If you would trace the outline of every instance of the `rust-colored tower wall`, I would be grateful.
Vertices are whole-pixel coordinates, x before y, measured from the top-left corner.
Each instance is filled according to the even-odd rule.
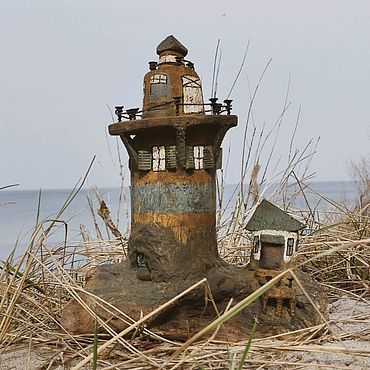
[[[183,64],[169,63],[163,63],[158,65],[157,69],[149,72],[144,76],[143,107],[144,107],[143,118],[154,117],[162,117],[165,115],[176,115],[176,105],[172,104],[169,104],[169,95],[165,95],[165,91],[160,91],[156,96],[152,94],[153,84],[151,84],[151,80],[155,78],[155,76],[162,76],[157,79],[158,82],[166,80],[166,84],[156,84],[159,85],[166,85],[171,94],[170,96],[171,100],[175,97],[179,97],[183,98],[184,92],[184,79],[186,80],[185,84],[199,84],[200,88],[200,79],[197,73],[192,69]],[[184,107],[182,104],[179,108],[179,114],[184,114]],[[203,107],[197,106],[197,110],[202,111]]]
[[[162,281],[175,276],[177,277],[196,272],[203,273],[214,264],[218,257],[215,226],[216,220],[216,169],[219,165],[221,153],[220,145],[225,134],[229,128],[237,124],[237,116],[223,115],[190,114],[192,115],[167,116],[160,118],[149,118],[119,123],[110,126],[110,134],[120,134],[130,154],[131,186],[131,202],[132,206],[131,223],[131,232],[129,244],[129,257],[135,267],[139,254],[143,258],[150,272],[150,280]],[[148,167],[143,171],[140,160],[140,153],[150,154],[155,146],[175,149],[174,164],[162,171],[153,171],[153,156],[149,157]],[[208,168],[196,169],[190,159],[193,155],[193,148],[198,145],[209,149],[209,164],[205,156],[203,165]]]

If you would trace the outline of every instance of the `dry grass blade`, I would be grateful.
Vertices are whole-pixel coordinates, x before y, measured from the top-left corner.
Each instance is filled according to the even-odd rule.
[[[19,184],[11,184],[9,185],[8,185],[0,187],[0,191],[8,188],[19,186]]]
[[[95,267],[105,263],[116,263],[126,258],[128,236],[117,233],[115,240],[104,240],[101,231],[97,230],[98,240],[93,239],[84,229],[86,242],[67,243],[67,225],[60,217],[81,188],[81,182],[73,190],[55,219],[38,221],[25,251],[17,259],[14,250],[3,264],[0,274],[0,361],[13,352],[22,351],[25,361],[19,368],[30,366],[36,353],[44,353],[44,368],[81,368],[93,359],[95,350],[97,368],[150,369],[154,368],[215,369],[237,368],[246,346],[245,342],[235,343],[218,341],[216,334],[221,325],[261,295],[275,283],[279,276],[234,306],[230,304],[220,316],[184,344],[171,341],[143,327],[144,322],[157,312],[168,309],[181,295],[174,298],[136,322],[109,303],[84,290],[85,279]],[[352,208],[319,194],[299,174],[298,167],[311,159],[314,142],[309,143],[301,152],[293,150],[291,140],[288,168],[281,171],[269,182],[260,183],[258,171],[260,152],[264,145],[264,134],[253,131],[252,139],[246,140],[242,183],[246,183],[248,187],[238,185],[226,211],[219,203],[219,252],[227,262],[243,266],[248,263],[251,245],[250,236],[244,227],[254,201],[260,196],[264,196],[273,182],[278,181],[270,196],[282,203],[289,212],[305,220],[309,227],[306,235],[302,236],[297,265],[320,283],[327,293],[332,304],[330,319],[320,325],[266,338],[253,338],[243,367],[252,369],[273,368],[319,368],[342,368],[345,363],[354,368],[369,368],[370,361],[370,221],[364,206]],[[97,306],[127,325],[127,329],[117,334],[110,326],[110,322],[97,317],[97,325],[105,331],[97,335],[89,335],[73,336],[66,332],[60,323],[61,312],[70,298],[76,299],[92,316],[94,311],[80,298],[86,294]],[[58,245],[50,245],[48,238],[60,224],[65,227],[64,240]],[[211,301],[215,305],[208,282],[203,279],[182,294],[203,284]],[[249,143],[259,136],[257,153],[253,153]],[[220,179],[220,198],[224,200],[225,181]],[[296,209],[296,197],[303,199],[304,209]],[[291,178],[295,179],[296,191],[288,191]],[[132,339],[122,338],[130,332],[140,328]],[[300,284],[295,270],[288,270],[281,274],[290,273]],[[252,107],[248,118],[252,119]],[[114,224],[110,218],[107,224]],[[328,207],[319,209],[324,204]]]

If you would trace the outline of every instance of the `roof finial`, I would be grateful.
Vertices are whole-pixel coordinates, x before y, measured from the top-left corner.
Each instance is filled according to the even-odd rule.
[[[172,34],[165,39],[158,45],[156,50],[158,55],[160,55],[165,52],[168,51],[172,51],[178,54],[183,57],[187,56],[188,50],[184,45],[182,45]]]

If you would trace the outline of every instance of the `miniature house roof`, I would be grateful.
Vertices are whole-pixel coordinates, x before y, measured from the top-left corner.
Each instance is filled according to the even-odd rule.
[[[285,212],[275,205],[265,199],[264,198],[257,207],[249,219],[247,223],[245,228],[250,231],[271,230],[276,230],[287,231],[292,232],[297,231],[305,227],[305,225]]]
[[[158,45],[156,50],[158,55],[159,55],[166,51],[173,51],[178,53],[183,57],[187,56],[188,50],[184,45],[182,45],[172,34],[165,39]]]

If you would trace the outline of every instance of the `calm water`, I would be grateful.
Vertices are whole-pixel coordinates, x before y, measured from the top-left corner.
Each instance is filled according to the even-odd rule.
[[[0,194],[0,259],[5,259],[15,245],[18,239],[19,250],[22,250],[27,243],[32,229],[35,226],[39,191],[2,190]],[[94,238],[95,232],[92,215],[89,207],[87,197],[92,200],[94,211],[98,208],[93,191],[89,190],[81,190],[63,214],[60,219],[68,223],[68,241],[81,241],[80,230],[80,224],[84,224]],[[345,200],[347,204],[354,202],[356,194],[356,184],[352,182],[318,182],[310,184],[319,193],[338,202]],[[70,190],[46,190],[41,192],[40,220],[53,219],[60,210],[70,194]],[[112,219],[116,222],[119,202],[119,189],[101,189],[100,191],[111,211]],[[126,205],[121,203],[119,228],[124,231],[127,226],[127,217],[129,206],[126,201]],[[64,238],[64,228],[56,228],[49,241],[55,243],[61,243]],[[234,184],[225,187],[225,199],[229,198],[235,188]],[[305,207],[303,199],[299,197],[296,204],[299,208]],[[310,196],[309,200],[313,208],[317,204],[317,198]],[[102,232],[106,231],[97,215],[97,221]],[[129,202],[129,193],[128,188],[125,192],[125,197]],[[329,206],[322,201],[320,207]]]

